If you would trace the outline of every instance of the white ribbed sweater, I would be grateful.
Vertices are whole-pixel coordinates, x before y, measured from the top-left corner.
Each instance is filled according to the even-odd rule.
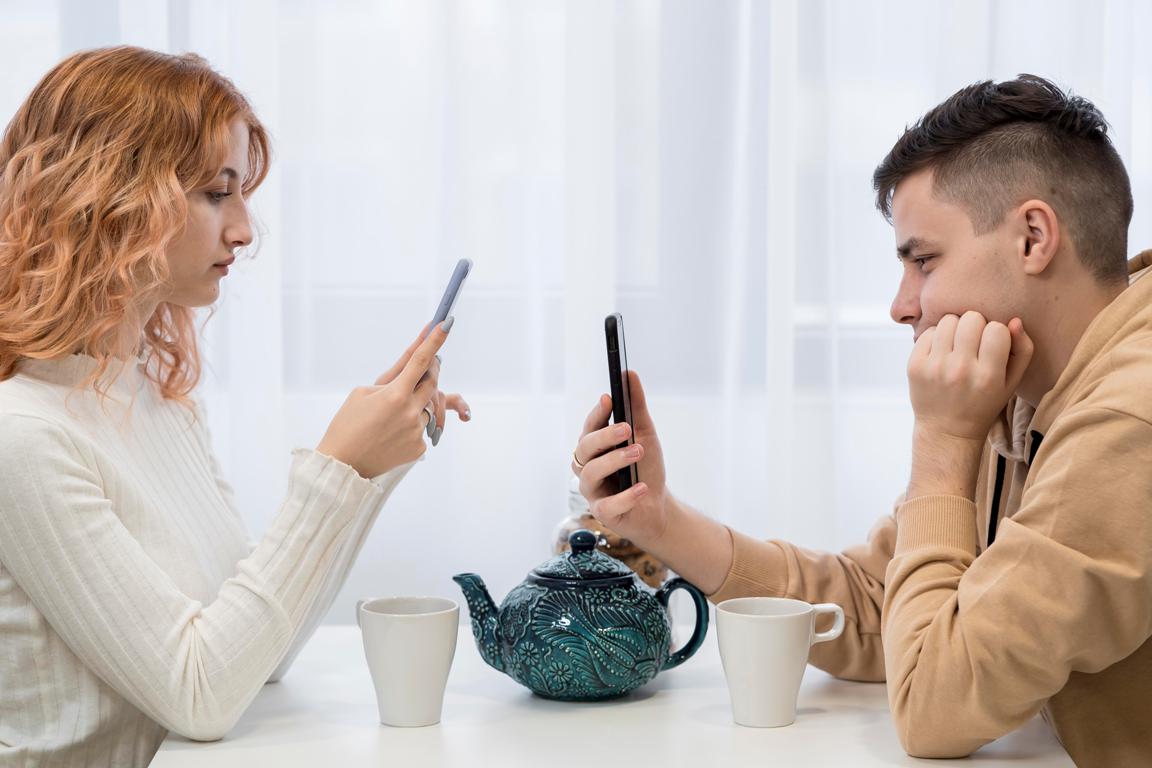
[[[0,765],[146,766],[169,730],[200,740],[219,739],[230,729],[266,681],[278,678],[321,620],[347,574],[381,506],[411,465],[367,481],[346,465],[310,450],[294,451],[286,495],[265,536],[252,546],[211,450],[203,414],[163,399],[134,360],[109,376],[112,400],[101,403],[95,392],[73,389],[93,368],[93,358],[79,355],[60,361],[25,361],[16,377],[0,383]]]

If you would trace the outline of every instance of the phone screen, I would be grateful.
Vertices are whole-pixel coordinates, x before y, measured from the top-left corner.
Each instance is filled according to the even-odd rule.
[[[451,313],[461,289],[472,267],[472,261],[468,259],[460,259],[457,263],[452,275],[449,280],[428,330],[430,330],[445,320]]]
[[[627,373],[628,367],[622,317],[618,312],[605,317],[605,330],[614,423],[627,423],[633,427],[629,385]],[[623,491],[635,485],[639,480],[636,464],[634,463],[618,471],[617,476],[618,491]],[[632,444],[634,439],[630,437],[616,447],[622,448]]]

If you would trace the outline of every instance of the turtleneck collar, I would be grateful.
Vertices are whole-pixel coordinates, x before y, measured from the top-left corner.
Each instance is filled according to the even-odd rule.
[[[98,364],[96,358],[82,353],[77,353],[67,357],[51,359],[25,359],[19,364],[18,372],[37,379],[64,386],[75,387],[85,381],[96,369]],[[100,389],[106,389],[109,395],[121,394],[130,397],[136,395],[147,380],[143,360],[136,358],[127,359],[112,357],[108,359],[108,367],[99,379]]]

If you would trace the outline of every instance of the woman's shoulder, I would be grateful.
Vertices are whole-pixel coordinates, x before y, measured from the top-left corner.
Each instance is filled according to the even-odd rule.
[[[50,417],[57,402],[63,400],[55,385],[18,373],[13,376],[0,382],[0,417],[13,416],[31,416]]]
[[[30,446],[28,440],[50,439],[52,435],[69,435],[77,432],[75,413],[70,414],[67,407],[67,393],[58,386],[18,374],[0,383],[0,452],[27,450]]]

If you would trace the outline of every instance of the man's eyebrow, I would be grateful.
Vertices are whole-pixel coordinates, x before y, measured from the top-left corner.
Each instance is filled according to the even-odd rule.
[[[913,251],[917,251],[935,248],[935,244],[918,237],[910,237],[902,244],[898,246],[896,250],[898,259],[902,261],[907,260],[911,255]]]

